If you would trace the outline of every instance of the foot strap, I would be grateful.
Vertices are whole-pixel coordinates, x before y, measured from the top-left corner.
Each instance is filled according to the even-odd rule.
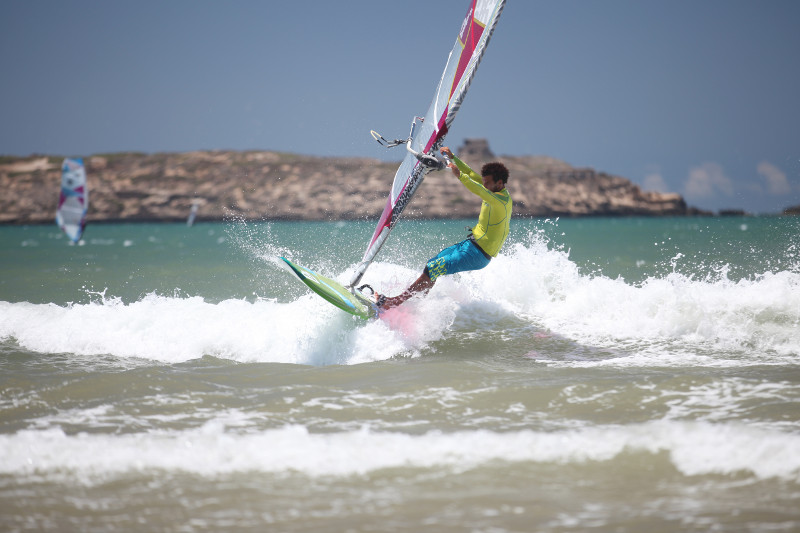
[[[371,292],[369,293],[374,295],[375,293],[374,289],[368,284],[364,284],[359,287],[357,287],[357,290],[362,291],[363,293],[364,289],[367,289]]]

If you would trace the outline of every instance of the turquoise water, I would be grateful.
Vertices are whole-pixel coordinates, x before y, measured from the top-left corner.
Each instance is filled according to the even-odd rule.
[[[792,531],[800,529],[800,218],[515,219],[508,243],[486,269],[441,279],[427,297],[414,299],[373,322],[360,321],[323,302],[282,267],[281,255],[342,281],[349,279],[374,228],[374,222],[161,224],[96,224],[88,228],[80,245],[72,245],[54,226],[0,227],[0,524],[0,529],[14,531]],[[395,295],[416,277],[427,258],[464,237],[467,221],[403,221],[363,279],[382,292]]]
[[[271,253],[295,258],[300,262],[338,275],[358,261],[375,225],[370,222],[297,222],[289,223],[234,223],[200,224],[190,228],[183,224],[107,224],[91,226],[80,246],[70,246],[65,237],[55,226],[0,227],[1,270],[0,299],[11,302],[54,303],[80,302],[105,289],[129,303],[148,293],[197,295],[214,302],[232,298],[251,299],[259,294],[292,297],[298,292],[285,287],[287,280],[275,280],[266,257]],[[516,220],[509,244],[529,241],[532,233],[544,237],[550,249],[566,252],[583,274],[625,279],[633,284],[674,271],[708,280],[723,275],[735,282],[769,272],[796,271],[800,262],[800,221],[796,218],[746,218],[640,218]],[[416,270],[439,249],[463,238],[470,220],[456,221],[407,221],[397,228],[379,258]]]

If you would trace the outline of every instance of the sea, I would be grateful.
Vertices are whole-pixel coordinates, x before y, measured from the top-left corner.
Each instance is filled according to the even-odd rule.
[[[800,532],[800,217],[647,218],[515,219],[503,251],[483,270],[440,278],[431,292],[367,322],[323,301],[283,267],[282,256],[344,283],[350,279],[374,230],[375,222],[257,222],[89,224],[79,244],[71,244],[55,225],[0,227],[0,531],[131,532]],[[473,220],[401,221],[362,280],[382,294],[396,295],[418,276],[427,259],[464,237]]]

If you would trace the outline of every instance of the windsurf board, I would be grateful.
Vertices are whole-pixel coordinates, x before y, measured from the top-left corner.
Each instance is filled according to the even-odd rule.
[[[356,289],[348,289],[338,282],[322,275],[306,267],[297,264],[285,258],[281,257],[295,275],[313,291],[327,301],[340,309],[360,318],[367,319],[378,317],[378,310],[372,300]]]

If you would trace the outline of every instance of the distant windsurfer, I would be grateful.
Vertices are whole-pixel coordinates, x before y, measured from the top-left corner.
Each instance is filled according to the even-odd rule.
[[[377,304],[381,310],[390,309],[400,305],[416,294],[428,292],[440,276],[466,271],[478,270],[487,266],[492,258],[498,254],[509,233],[512,210],[512,201],[506,186],[509,175],[508,169],[500,162],[486,163],[481,170],[481,176],[476,173],[465,163],[455,156],[448,147],[444,147],[439,151],[450,160],[447,166],[469,191],[480,197],[483,201],[477,225],[472,228],[470,235],[467,239],[445,249],[427,263],[421,275],[400,295],[388,298],[378,295]]]

